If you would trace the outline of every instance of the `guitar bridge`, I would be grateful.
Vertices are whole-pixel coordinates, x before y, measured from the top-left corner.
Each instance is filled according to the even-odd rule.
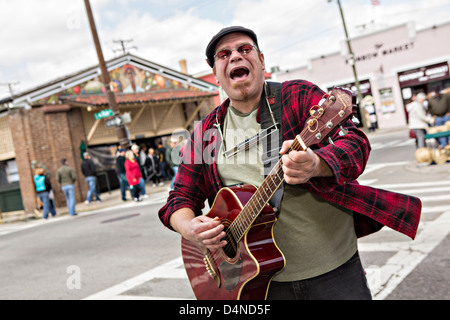
[[[220,288],[221,284],[220,276],[219,275],[216,267],[209,251],[209,250],[205,249],[204,252],[205,255],[203,259],[207,270],[209,275],[213,278],[216,283],[218,288]]]

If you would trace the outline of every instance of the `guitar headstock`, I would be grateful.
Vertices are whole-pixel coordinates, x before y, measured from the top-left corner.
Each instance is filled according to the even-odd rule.
[[[336,130],[340,127],[341,129],[340,134],[344,135],[348,132],[340,125],[354,115],[354,96],[351,91],[336,86],[329,94],[324,95],[324,96],[317,105],[310,108],[310,115],[301,133],[296,137],[304,142],[303,149],[305,145],[308,147],[321,142],[332,134]],[[333,143],[330,138],[330,143]]]

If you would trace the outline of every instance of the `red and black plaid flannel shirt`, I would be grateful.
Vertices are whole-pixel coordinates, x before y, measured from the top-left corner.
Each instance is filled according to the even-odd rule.
[[[419,198],[361,185],[356,180],[364,171],[370,152],[370,145],[364,133],[349,120],[342,125],[350,132],[341,138],[337,133],[333,135],[334,145],[328,144],[320,144],[314,151],[327,163],[334,173],[334,178],[313,178],[308,183],[301,185],[308,191],[332,203],[354,211],[355,230],[359,238],[377,231],[383,227],[387,226],[414,239],[419,224],[421,209],[421,203]],[[159,211],[159,216],[164,225],[171,229],[169,221],[171,214],[181,208],[190,208],[199,216],[207,198],[211,205],[216,194],[223,185],[220,179],[215,161],[211,161],[220,147],[220,136],[214,126],[217,120],[222,125],[230,101],[227,100],[206,117],[195,128],[190,140],[184,148],[175,183],[175,190],[170,192],[167,202]],[[314,84],[301,80],[283,82],[282,89],[282,102],[283,106],[282,121],[283,140],[294,139],[302,130],[309,115],[310,107],[317,104],[325,93]]]

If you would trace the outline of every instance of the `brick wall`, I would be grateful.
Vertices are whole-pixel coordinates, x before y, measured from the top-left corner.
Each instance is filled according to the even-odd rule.
[[[32,178],[33,175],[31,165],[31,161],[33,150],[28,143],[32,143],[31,138],[29,135],[28,117],[24,117],[25,111],[27,110],[19,109],[13,109],[9,111],[9,123],[12,133],[12,138],[14,143],[16,156],[16,163],[20,180],[21,194],[24,208],[26,212],[30,213],[34,212],[34,208],[36,207],[36,195]]]
[[[79,148],[81,141],[86,139],[80,109],[72,109],[67,105],[52,105],[29,109],[11,109],[9,120],[12,131],[16,157],[16,161],[20,178],[20,184],[23,203],[26,212],[33,212],[36,206],[36,193],[34,187],[33,177],[34,173],[31,167],[31,162],[35,160],[46,165],[51,174],[51,181],[55,196],[56,206],[66,206],[65,197],[59,185],[56,181],[56,172],[61,165],[60,159],[64,158],[68,159],[69,165],[77,172],[77,181],[75,185],[75,192],[77,203],[85,198],[87,191],[87,187],[80,169],[81,163]]]

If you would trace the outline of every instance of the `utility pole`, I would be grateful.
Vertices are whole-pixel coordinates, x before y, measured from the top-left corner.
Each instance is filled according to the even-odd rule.
[[[113,43],[119,43],[121,45],[121,49],[113,49],[113,52],[120,51],[122,51],[122,54],[124,54],[130,49],[137,49],[137,47],[136,46],[128,47],[125,46],[125,43],[129,43],[133,41],[133,39],[124,40],[120,39],[116,40],[113,40]]]
[[[348,34],[345,20],[343,10],[340,1],[341,0],[337,0],[344,29],[347,46],[349,53],[350,58],[347,61],[352,67],[354,77],[355,81],[355,86],[357,90],[357,96],[361,119],[363,126],[364,130],[367,131],[368,127],[366,123],[365,115],[365,111],[364,107],[361,106],[362,100],[362,96],[359,82],[356,69],[356,63]],[[328,0],[329,3],[333,0]]]
[[[9,91],[11,95],[11,98],[13,98],[14,94],[12,86],[20,83],[18,81],[14,81],[12,82],[0,83],[1,86],[8,86]]]
[[[84,0],[85,5],[88,18],[98,58],[103,80],[103,83],[105,88],[109,106],[112,110],[115,117],[120,117],[120,112],[116,102],[114,93],[111,91],[109,74],[106,65],[102,51],[98,35],[89,0]],[[116,127],[116,131],[119,141],[120,146],[126,149],[128,149],[130,146],[126,131],[124,123]]]

